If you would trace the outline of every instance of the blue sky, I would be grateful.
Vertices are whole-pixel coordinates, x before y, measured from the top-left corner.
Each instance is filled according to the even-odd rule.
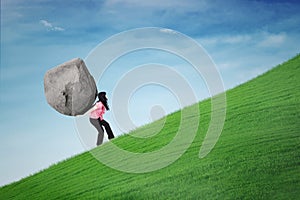
[[[221,75],[226,89],[231,88],[256,76],[292,57],[300,52],[300,4],[296,1],[248,1],[244,0],[214,1],[202,0],[174,1],[107,0],[99,1],[87,0],[83,1],[33,0],[29,1],[21,0],[1,0],[1,80],[0,88],[1,92],[0,107],[1,111],[0,120],[1,125],[0,142],[0,185],[6,184],[38,171],[54,163],[69,157],[85,150],[79,139],[73,117],[64,116],[56,112],[48,105],[44,96],[43,79],[45,72],[55,66],[76,57],[85,58],[100,43],[115,34],[135,28],[152,27],[160,27],[174,30],[182,33],[194,39],[204,48],[215,63]],[[162,88],[156,87],[157,93],[165,96],[152,101],[144,95],[154,90],[155,86],[144,87],[144,92],[137,92],[130,104],[130,114],[138,126],[150,120],[149,112],[151,106],[159,103],[160,99],[172,98],[169,93],[165,92]],[[144,51],[129,55],[127,59],[116,61],[115,65],[126,65],[128,70],[132,66],[136,66],[149,62],[155,62],[173,66],[179,68],[187,64],[174,56],[159,52]],[[108,83],[98,89],[104,89],[110,94],[114,85],[109,81],[114,75],[112,70],[103,81]],[[197,85],[199,80],[187,72],[187,76],[191,83]],[[198,99],[202,99],[207,95],[195,86]],[[109,112],[106,117],[111,123],[113,128],[119,133]],[[166,112],[176,109],[176,103],[173,98],[171,107],[167,108]]]

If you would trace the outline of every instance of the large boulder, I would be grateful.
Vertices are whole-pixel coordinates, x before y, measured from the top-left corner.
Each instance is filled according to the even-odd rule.
[[[88,111],[91,107],[96,99],[97,91],[96,84],[94,79],[89,72],[83,60],[79,58],[75,58],[56,67],[47,71],[44,77],[44,90],[47,101],[54,109],[63,114],[71,116],[81,115]]]

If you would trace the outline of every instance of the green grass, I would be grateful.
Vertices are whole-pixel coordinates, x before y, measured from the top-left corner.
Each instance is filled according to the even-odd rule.
[[[299,199],[300,191],[300,54],[289,61],[246,83],[226,92],[227,98],[227,109],[225,125],[221,135],[213,150],[204,159],[199,159],[199,151],[209,125],[211,100],[209,99],[192,106],[192,109],[199,109],[201,113],[198,132],[192,144],[182,156],[172,164],[159,170],[147,173],[138,174],[121,172],[110,168],[99,162],[88,151],[82,154],[52,166],[49,168],[22,180],[0,188],[0,199],[139,199]],[[170,142],[178,130],[182,110],[167,116],[165,126],[158,134],[146,139],[124,135],[114,140],[114,144],[125,150],[139,153],[156,151]],[[158,127],[161,122],[156,122],[135,130],[132,134],[141,135],[148,135]],[[194,123],[197,116],[191,115],[188,123]],[[121,164],[128,162],[119,158],[114,158]],[[105,149],[104,145],[94,150],[96,152]]]

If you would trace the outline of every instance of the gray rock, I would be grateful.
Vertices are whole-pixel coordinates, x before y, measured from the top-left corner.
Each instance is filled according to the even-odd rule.
[[[63,114],[71,116],[82,115],[90,109],[94,102],[96,98],[97,93],[97,89],[96,84],[94,79],[89,72],[83,60],[79,58],[75,58],[56,67],[47,71],[44,77],[44,90],[47,101],[54,109]]]

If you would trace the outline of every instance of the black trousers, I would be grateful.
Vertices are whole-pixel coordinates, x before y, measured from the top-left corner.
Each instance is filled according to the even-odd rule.
[[[98,117],[98,119],[94,119],[90,118],[90,121],[93,126],[97,129],[98,133],[97,142],[97,146],[101,145],[103,142],[104,131],[102,126],[104,126],[107,134],[108,134],[108,138],[110,139],[114,138],[114,136],[109,124],[109,123],[104,120],[100,120]]]
[[[100,117],[98,120],[101,126],[102,131],[103,129],[102,125],[103,127],[104,125],[107,135],[108,135],[108,139],[113,139],[114,137],[114,135],[110,126],[108,122],[103,119],[104,120],[100,120]]]

